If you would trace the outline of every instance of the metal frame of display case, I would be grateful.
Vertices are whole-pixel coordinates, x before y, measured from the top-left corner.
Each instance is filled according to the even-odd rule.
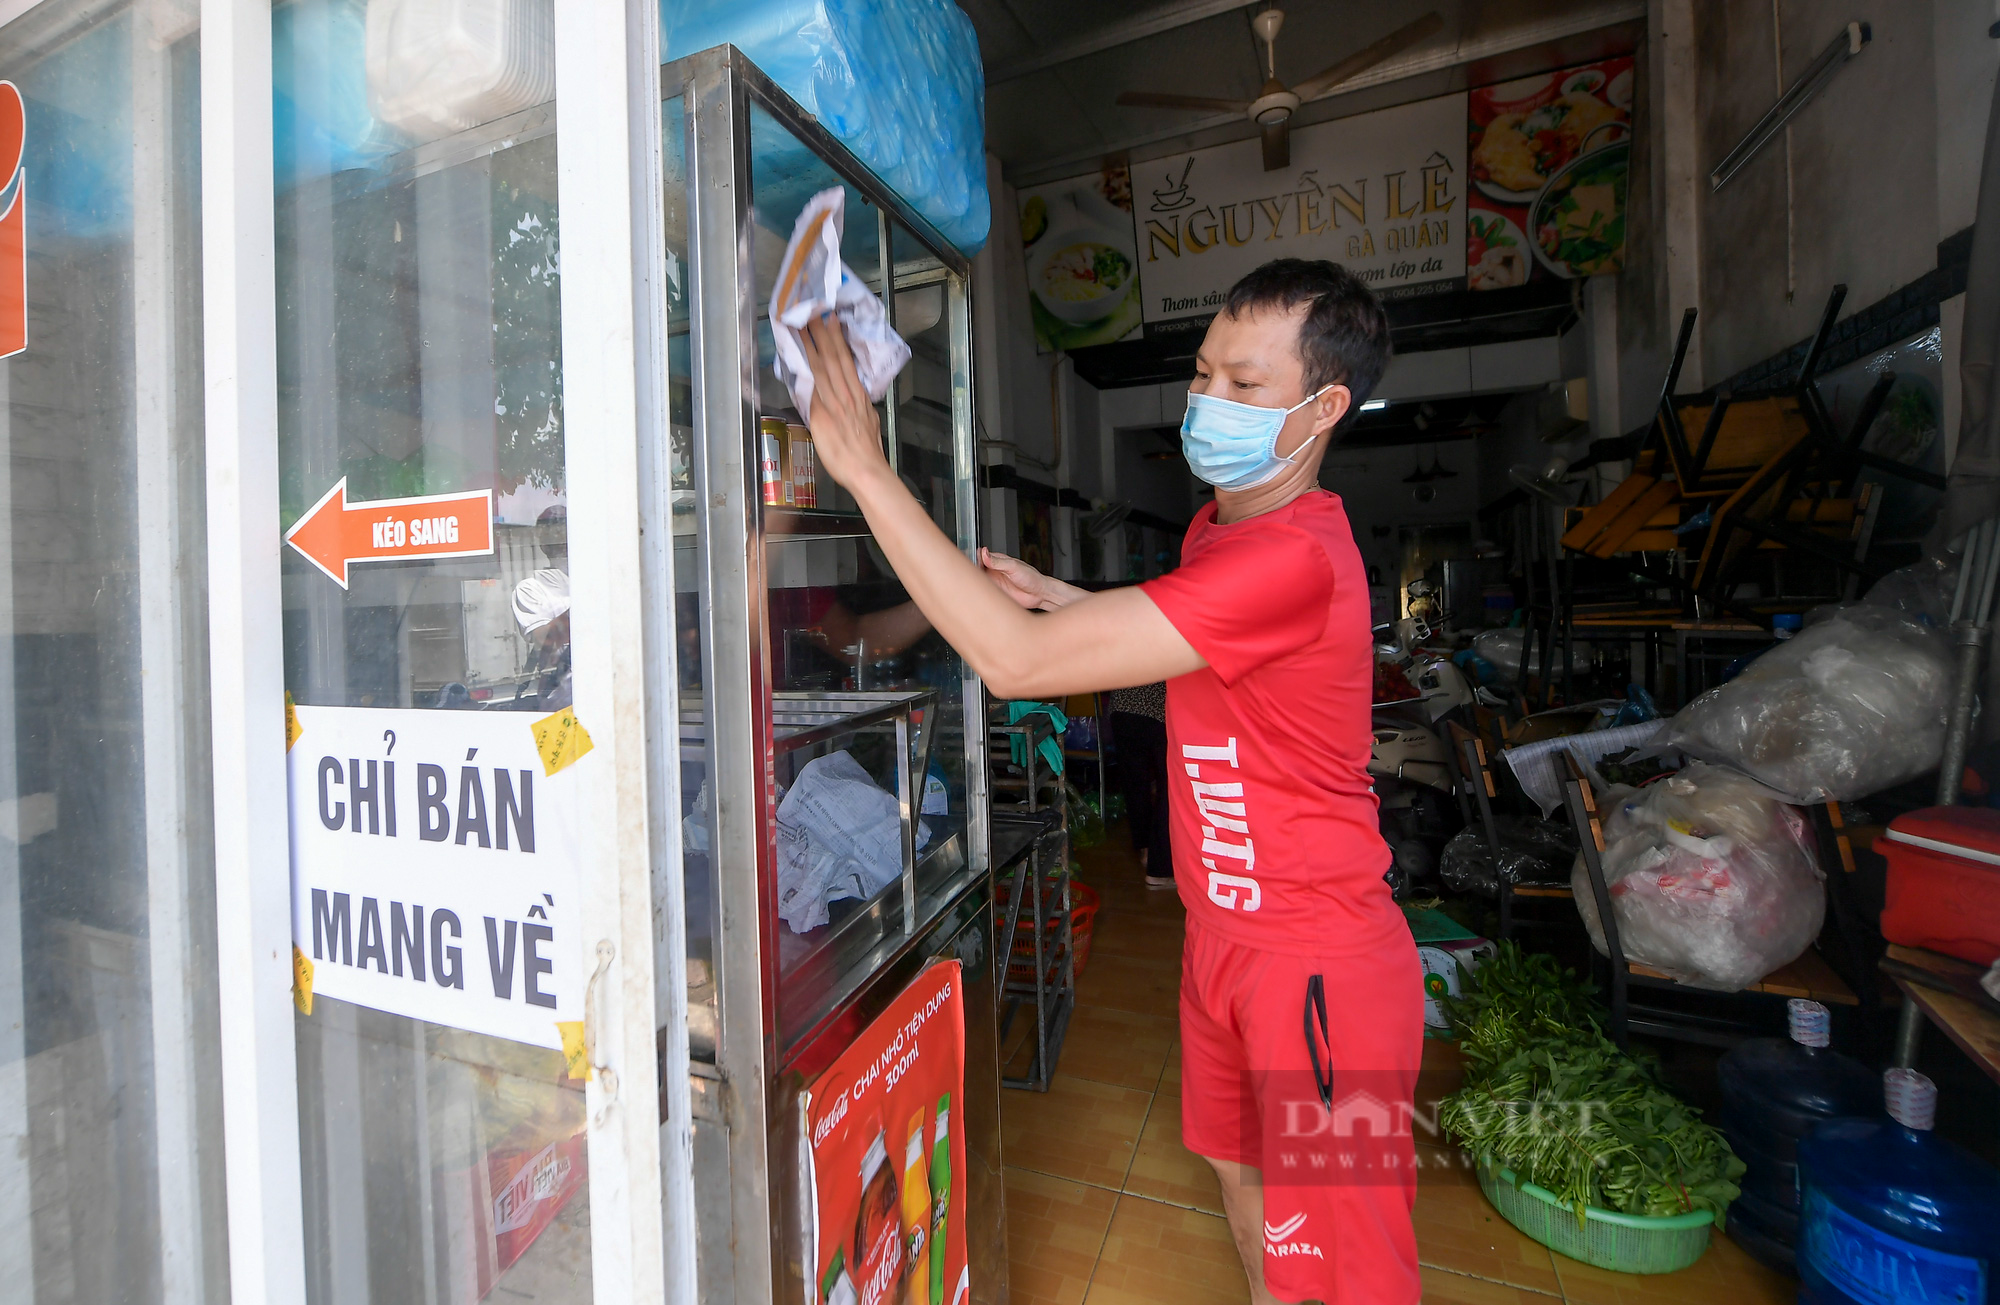
[[[1075,960],[1068,834],[1060,809],[1044,809],[1032,815],[995,813],[995,873],[1012,872],[1012,888],[1004,891],[995,957],[1007,1014],[999,1033],[1005,1039],[1016,1016],[1032,1006],[1034,1052],[1027,1074],[1002,1077],[1003,1086],[1047,1092],[1060,1056],[1075,998]],[[1015,956],[1022,926],[1032,930],[1025,958]],[[1016,977],[1016,969],[1024,960],[1033,967],[1029,978]]]
[[[800,1299],[804,1289],[800,1240],[812,1197],[801,1157],[799,1095],[809,1077],[852,1039],[851,1023],[881,1009],[932,956],[955,955],[966,964],[968,1190],[972,1199],[975,1300],[1004,1295],[1004,1229],[998,1167],[997,1078],[984,736],[966,738],[966,826],[953,842],[959,864],[927,891],[919,884],[911,831],[924,772],[909,763],[913,694],[775,695],[767,650],[766,524],[758,468],[757,299],[752,253],[751,106],[765,111],[877,208],[883,263],[880,290],[893,320],[895,291],[942,282],[949,329],[952,453],[957,492],[956,542],[970,555],[977,547],[968,262],[732,46],[674,60],[660,70],[663,99],[684,96],[696,521],[702,540],[703,709],[714,820],[710,851],[717,900],[715,1062],[694,1067],[695,1171],[704,1300]],[[832,947],[828,1000],[793,1037],[779,999],[780,921],[775,917],[776,754],[805,740],[893,722],[899,734],[905,861],[901,895],[867,908],[899,912],[902,928],[871,931],[868,946]],[[891,252],[892,220],[927,248],[936,265],[899,278]],[[984,729],[983,689],[968,668],[961,684],[967,734]],[[892,463],[898,455],[893,402],[885,426]],[[807,730],[786,736],[786,719],[815,714]],[[796,512],[783,519],[794,528],[815,520]]]

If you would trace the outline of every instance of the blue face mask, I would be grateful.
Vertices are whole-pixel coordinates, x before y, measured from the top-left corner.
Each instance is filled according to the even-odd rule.
[[[1288,409],[1270,408],[1191,392],[1181,430],[1184,453],[1195,475],[1220,490],[1245,490],[1267,483],[1281,473],[1298,455],[1288,458],[1275,454],[1276,444],[1288,415],[1316,400],[1325,388]]]

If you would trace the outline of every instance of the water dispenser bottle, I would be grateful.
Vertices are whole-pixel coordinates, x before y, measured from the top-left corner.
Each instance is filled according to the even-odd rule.
[[[1723,1102],[1718,1123],[1747,1170],[1739,1182],[1741,1196],[1729,1209],[1726,1232],[1746,1251],[1776,1270],[1792,1272],[1798,1217],[1797,1146],[1815,1127],[1833,1117],[1878,1115],[1881,1104],[1880,1078],[1859,1062],[1829,1049],[1829,1011],[1821,1003],[1795,998],[1788,1003],[1790,1039],[1762,1038],[1741,1043],[1721,1058],[1717,1068]]]
[[[1890,1305],[1906,1301],[1948,1302],[1952,1305],[1995,1305],[1993,1275],[2000,1270],[2000,1171],[1932,1133],[1937,1088],[1927,1077],[1908,1069],[1890,1069],[1883,1078],[1888,1118],[1832,1120],[1818,1128],[1797,1148],[1802,1200],[1797,1251],[1801,1305]]]

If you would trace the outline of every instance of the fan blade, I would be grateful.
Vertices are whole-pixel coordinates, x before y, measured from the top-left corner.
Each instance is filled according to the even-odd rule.
[[[1269,172],[1288,168],[1290,159],[1289,144],[1290,119],[1287,119],[1264,126],[1262,132],[1263,171]]]
[[[1432,11],[1321,72],[1294,85],[1291,89],[1303,101],[1312,101],[1331,93],[1343,83],[1441,30],[1444,25],[1439,13]]]
[[[1248,101],[1230,99],[1137,91],[1127,91],[1119,94],[1115,103],[1129,107],[1155,107],[1189,109],[1223,113],[1245,113],[1249,107]]]

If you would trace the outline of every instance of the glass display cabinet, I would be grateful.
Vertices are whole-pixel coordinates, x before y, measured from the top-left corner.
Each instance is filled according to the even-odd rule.
[[[845,190],[842,259],[880,298],[914,355],[879,407],[889,458],[911,491],[969,555],[977,548],[968,263],[733,48],[684,57],[662,69],[663,159],[672,461],[672,553],[678,646],[681,831],[687,910],[687,1003],[694,1081],[696,1184],[703,1294],[711,1300],[804,1300],[811,1185],[801,1158],[799,1093],[934,956],[965,962],[968,1181],[972,1299],[999,1300],[1004,1292],[983,704],[980,682],[912,604],[852,500],[813,466],[809,431],[776,374],[768,307],[781,254],[806,201],[832,186]],[[822,856],[838,856],[840,874],[820,874]]]

